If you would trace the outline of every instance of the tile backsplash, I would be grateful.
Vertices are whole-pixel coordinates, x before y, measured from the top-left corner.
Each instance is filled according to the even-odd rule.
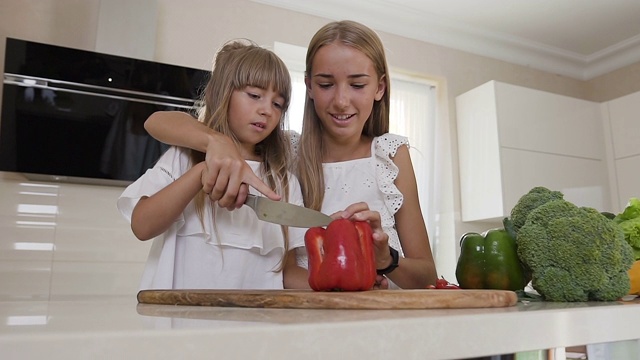
[[[127,222],[120,214],[116,207],[116,200],[124,189],[123,187],[53,183],[30,181],[20,174],[0,171],[0,268],[0,300],[63,300],[67,298],[131,295],[135,296],[150,246],[152,241],[142,242],[134,237]]]

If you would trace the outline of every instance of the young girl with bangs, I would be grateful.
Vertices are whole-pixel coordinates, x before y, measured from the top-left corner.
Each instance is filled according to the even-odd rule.
[[[284,287],[308,287],[306,271],[296,265],[295,256],[291,255],[295,249],[304,246],[304,229],[296,229],[260,221],[248,206],[231,212],[210,199],[203,189],[203,179],[217,175],[205,165],[205,153],[172,146],[158,161],[155,166],[126,188],[118,200],[117,207],[130,222],[135,236],[141,240],[154,239],[143,276],[141,289],[280,289]],[[283,119],[290,102],[291,84],[289,73],[283,62],[273,52],[248,41],[237,40],[225,44],[217,53],[211,75],[202,97],[203,106],[200,110],[199,123],[229,139],[229,145],[242,159],[242,165],[263,183],[264,187],[283,200],[299,205],[303,203],[298,180],[287,171],[290,160],[289,140],[283,129]]]
[[[377,282],[381,287],[422,288],[435,284],[437,276],[426,227],[420,208],[416,181],[409,153],[408,138],[389,133],[390,80],[384,48],[377,34],[368,27],[354,21],[336,21],[323,26],[311,40],[307,51],[305,75],[306,93],[302,134],[291,136],[292,148],[295,155],[295,169],[303,190],[305,206],[336,216],[369,221],[374,231],[374,243],[379,277]],[[145,127],[152,136],[166,143],[177,144],[205,151],[208,158],[206,164],[212,176],[203,178],[203,186],[218,203],[231,209],[240,207],[246,196],[248,185],[274,199],[279,198],[241,164],[239,156],[223,135],[199,125],[186,115],[173,112],[157,112],[146,121]],[[304,267],[306,259],[302,247],[299,254],[299,263]]]

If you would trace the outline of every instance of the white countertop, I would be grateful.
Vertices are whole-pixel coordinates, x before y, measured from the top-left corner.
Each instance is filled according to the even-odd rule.
[[[44,302],[30,301],[0,301],[0,350],[3,359],[77,359],[100,358],[110,359],[139,358],[168,359],[197,358],[212,354],[234,359],[265,358],[276,359],[355,358],[378,359],[447,359],[484,356],[640,338],[640,300],[603,303],[567,303],[533,302],[506,308],[413,310],[323,310],[227,308],[138,304],[133,296],[96,299],[74,299]]]

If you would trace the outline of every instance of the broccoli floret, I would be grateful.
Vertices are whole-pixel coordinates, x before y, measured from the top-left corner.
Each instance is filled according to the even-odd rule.
[[[630,287],[628,271],[634,261],[631,247],[624,239],[624,235],[620,227],[595,209],[584,207],[578,207],[570,202],[561,199],[548,201],[532,210],[517,235],[518,254],[522,262],[532,273],[532,285],[545,300],[573,302],[586,301],[613,301],[627,294]]]
[[[517,235],[520,229],[525,223],[527,218],[531,211],[544,204],[550,201],[563,199],[563,194],[558,191],[552,191],[545,187],[533,187],[529,192],[520,198],[510,213],[510,219]]]

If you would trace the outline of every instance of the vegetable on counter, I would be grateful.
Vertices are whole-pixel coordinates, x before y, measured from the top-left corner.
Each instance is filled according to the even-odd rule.
[[[308,229],[305,235],[305,244],[308,252],[309,272],[309,284],[314,291],[359,291],[372,289],[376,279],[376,269],[373,245],[372,230],[367,222],[352,221],[347,219],[338,219],[331,222],[326,229],[319,227],[315,227]]]
[[[460,241],[461,252],[456,267],[456,277],[461,288],[466,289],[522,290],[528,283],[529,279],[518,257],[515,239],[504,229],[492,229],[481,234],[472,232],[464,234]]]
[[[437,279],[436,284],[437,285],[429,285],[428,284],[427,289],[462,289],[458,285],[451,283],[442,276],[441,278]]]
[[[640,295],[640,260],[636,260],[628,271],[630,282],[630,289],[628,294],[633,295]]]
[[[510,214],[516,230],[516,239],[519,257],[527,269],[532,272],[532,286],[545,300],[552,301],[578,302],[589,301],[614,301],[626,295],[631,290],[628,272],[634,261],[631,246],[626,242],[621,227],[593,208],[579,207],[564,199],[561,193],[538,187],[523,195]]]
[[[628,202],[623,212],[614,216],[613,219],[623,230],[625,240],[632,248],[635,261],[628,272],[630,280],[630,287],[629,294],[634,295],[640,295],[640,199],[632,197]]]
[[[547,202],[555,200],[563,200],[563,194],[558,191],[552,191],[544,187],[533,187],[528,193],[521,197],[511,211],[509,220],[513,225],[514,231],[517,232],[525,223],[531,211]]]
[[[613,220],[622,228],[625,240],[630,244],[633,250],[635,260],[640,260],[640,199],[634,197],[630,199],[623,212],[615,216]]]

